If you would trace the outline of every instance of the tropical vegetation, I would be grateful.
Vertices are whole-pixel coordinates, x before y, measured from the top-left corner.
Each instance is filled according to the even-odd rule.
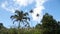
[[[18,28],[11,28],[13,27],[9,28],[4,27],[3,23],[0,23],[0,34],[60,34],[60,21],[55,20],[52,15],[51,15],[47,13],[44,14],[42,20],[40,21],[42,22],[38,24],[37,23],[35,27],[30,27],[28,20],[29,22],[30,20],[29,13],[17,10],[16,10],[14,15],[13,15],[10,17],[13,21],[13,25],[16,21],[18,24]],[[30,13],[33,13],[33,10],[31,10]],[[22,23],[24,26],[23,28],[21,25]],[[39,16],[39,14],[36,15]],[[42,24],[41,25],[41,23],[42,23]]]

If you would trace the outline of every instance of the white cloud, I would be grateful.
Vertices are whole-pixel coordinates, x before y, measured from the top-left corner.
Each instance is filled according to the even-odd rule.
[[[34,1],[32,0],[14,0],[14,3],[15,1],[18,5],[23,6],[27,6],[27,5],[32,3]]]
[[[2,3],[1,6],[1,7],[7,11],[8,11],[12,13],[16,12],[15,11],[15,10],[19,9],[19,8],[14,7],[10,5],[10,7],[8,1],[6,1]],[[9,6],[9,7],[8,8],[8,6]]]
[[[0,5],[2,6],[0,7],[5,8],[7,4],[7,2],[6,1]]]
[[[33,20],[35,21],[39,21],[39,23],[41,19],[43,14],[42,10],[45,8],[43,6],[39,6],[39,7],[34,8],[34,13],[32,13]],[[39,17],[35,16],[38,14],[39,14]]]
[[[35,0],[36,4],[34,9],[34,13],[32,13],[33,20],[39,22],[41,21],[43,13],[43,12],[41,11],[45,9],[43,5],[46,1],[47,0]],[[39,17],[35,16],[38,14],[39,14]]]
[[[1,7],[6,10],[11,12],[14,13],[17,8],[19,10],[21,6],[26,6],[32,3],[34,1],[32,0],[11,0],[12,2],[10,2],[6,1],[1,4]],[[11,5],[8,4],[13,4],[13,6]],[[15,3],[12,3],[13,1]],[[13,7],[16,6],[17,5],[17,7]],[[8,6],[9,6],[9,7],[8,8]]]

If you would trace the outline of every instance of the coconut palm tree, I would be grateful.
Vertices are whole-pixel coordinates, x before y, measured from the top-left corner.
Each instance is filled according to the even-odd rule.
[[[27,20],[31,21],[30,20],[29,16],[28,18],[28,13],[27,12],[23,13],[23,11],[16,10],[15,13],[15,15],[13,15],[10,17],[13,21],[14,18],[13,24],[16,22],[14,21],[18,21],[19,22],[18,28],[20,28],[21,24],[20,23],[25,24],[26,22],[26,26],[28,24],[29,25],[28,21]]]

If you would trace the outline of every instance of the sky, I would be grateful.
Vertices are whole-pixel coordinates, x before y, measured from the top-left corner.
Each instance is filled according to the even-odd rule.
[[[15,12],[14,14],[15,10],[23,10],[24,12],[28,12],[32,9],[33,9],[33,13],[31,14],[30,15],[31,19],[30,24],[30,26],[35,26],[38,22],[39,24],[42,18],[45,13],[48,13],[54,17],[54,19],[57,19],[55,20],[60,21],[60,0],[0,0],[0,23],[3,23],[4,26],[8,28],[12,27],[13,25],[14,27],[18,25],[17,23],[13,24],[13,22],[10,18],[10,16],[15,14]],[[39,14],[39,17],[36,17],[36,14]]]

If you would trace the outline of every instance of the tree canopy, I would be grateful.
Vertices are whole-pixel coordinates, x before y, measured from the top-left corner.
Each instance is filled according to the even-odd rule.
[[[15,15],[13,15],[10,17],[13,21],[14,18],[13,25],[15,21],[18,21],[19,23],[18,29],[21,25],[20,26],[21,21],[24,25],[26,23],[25,27],[26,25],[27,27],[27,23],[29,25],[28,21],[27,20],[31,21],[29,20],[31,19],[27,16],[29,15],[26,11],[25,13],[22,11],[16,10],[15,13]]]

